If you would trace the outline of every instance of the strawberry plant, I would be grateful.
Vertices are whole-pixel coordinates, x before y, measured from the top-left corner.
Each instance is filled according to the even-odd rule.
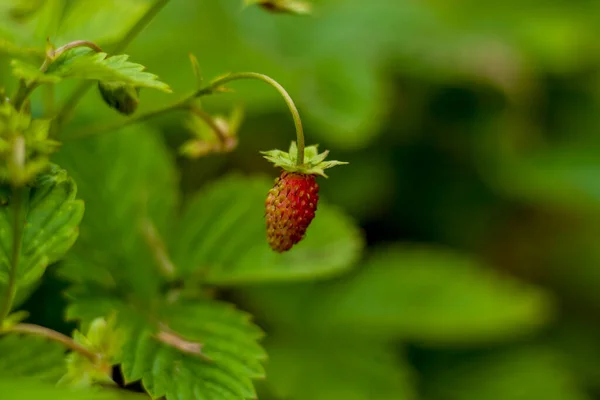
[[[481,28],[490,10],[472,2],[473,15],[437,2],[264,0],[8,0],[0,3],[0,399],[305,400],[428,400],[513,399],[584,400],[597,385],[597,326],[581,320],[579,304],[597,300],[593,262],[597,228],[577,229],[579,212],[593,225],[598,198],[588,171],[595,171],[594,154],[578,159],[574,148],[526,135],[525,112],[503,103],[530,104],[526,89],[516,87],[538,71],[511,64],[520,58],[488,36],[519,41],[529,63],[556,74],[576,63],[559,60],[569,49],[550,54],[551,42],[536,29],[502,32],[524,20],[552,27],[558,14],[563,27],[550,35],[572,34],[586,25],[568,13],[536,13],[535,18],[510,17],[497,5],[493,26]],[[564,288],[581,288],[564,297],[575,299],[577,313],[562,312]],[[592,55],[596,41],[577,35]],[[567,260],[572,276],[559,268],[559,260]],[[571,211],[568,217],[555,211],[557,206]]]
[[[28,377],[55,383],[60,387],[92,390],[100,398],[121,395],[100,388],[114,386],[113,368],[118,365],[125,383],[139,382],[151,397],[173,399],[240,399],[256,397],[254,380],[264,377],[265,352],[260,343],[262,333],[248,314],[215,297],[213,289],[235,282],[297,279],[345,268],[356,256],[360,246],[353,222],[336,210],[323,207],[323,224],[314,227],[313,239],[287,257],[270,251],[266,238],[293,236],[293,243],[299,242],[311,220],[301,216],[274,228],[268,211],[269,232],[265,233],[260,211],[269,187],[264,178],[230,176],[214,184],[186,206],[180,218],[175,207],[178,196],[173,163],[157,135],[139,127],[146,121],[163,114],[184,111],[192,120],[192,137],[181,146],[181,154],[192,158],[234,151],[238,142],[239,115],[226,120],[207,113],[198,99],[229,90],[229,83],[250,78],[273,86],[283,97],[293,115],[297,137],[293,167],[276,151],[268,153],[278,166],[310,179],[315,188],[313,173],[323,175],[322,169],[333,165],[304,144],[302,124],[294,102],[284,88],[272,78],[258,73],[231,73],[203,85],[198,60],[190,56],[199,87],[190,94],[155,111],[135,113],[145,91],[154,90],[171,93],[170,87],[122,52],[166,4],[165,0],[151,3],[119,41],[105,46],[82,38],[56,46],[52,37],[28,50],[7,39],[1,49],[11,55],[11,72],[18,82],[12,94],[2,94],[0,101],[2,120],[0,133],[2,194],[1,214],[0,311],[3,376]],[[27,313],[18,308],[44,277],[45,270],[60,261],[57,272],[69,282],[67,317],[81,326],[70,337],[41,325],[26,323]],[[81,96],[95,86],[105,105],[130,118],[105,126],[91,119],[90,128],[69,128]],[[13,29],[41,27],[44,18],[56,18],[56,6],[48,3],[45,10],[11,8],[9,12],[23,12]],[[297,201],[302,195],[290,192],[292,207],[282,204],[284,215],[309,212],[313,218],[317,195],[308,205]],[[59,107],[54,107],[57,88],[71,80],[79,81]],[[327,256],[325,252],[332,243],[346,249],[343,257]],[[81,12],[76,4],[64,6],[66,14]],[[33,96],[40,90],[47,91],[40,105]],[[106,247],[96,246],[101,240],[111,244]],[[13,361],[20,366],[14,370],[8,366]],[[273,246],[277,252],[291,249]]]

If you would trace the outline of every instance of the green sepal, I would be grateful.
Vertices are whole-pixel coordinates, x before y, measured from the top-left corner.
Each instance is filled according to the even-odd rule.
[[[328,178],[323,170],[339,165],[349,164],[347,162],[337,161],[324,161],[330,151],[327,150],[321,153],[318,152],[318,145],[314,145],[305,147],[304,156],[304,162],[297,166],[297,146],[295,141],[292,141],[288,153],[280,150],[263,151],[264,158],[273,163],[276,167],[280,167],[289,172],[296,172],[311,175],[319,175]]]
[[[79,344],[88,349],[97,355],[95,362],[80,353],[72,352],[67,357],[67,373],[60,379],[59,384],[74,387],[88,387],[96,383],[107,385],[114,385],[112,378],[112,366],[116,364],[120,354],[120,350],[123,343],[123,336],[121,330],[116,328],[116,317],[113,315],[107,319],[103,318],[97,318],[92,321],[86,335],[76,330],[73,334],[73,339]]]

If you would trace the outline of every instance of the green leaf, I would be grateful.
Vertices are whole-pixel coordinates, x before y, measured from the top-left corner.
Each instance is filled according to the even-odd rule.
[[[88,297],[88,292],[82,291],[69,308],[69,317],[88,321],[110,310],[117,310],[118,327],[123,330],[124,343],[120,360],[126,382],[142,381],[144,388],[155,398],[166,396],[167,400],[208,399],[219,400],[256,398],[252,380],[265,376],[261,362],[267,355],[257,342],[263,335],[261,330],[250,322],[249,316],[228,304],[210,300],[198,301],[192,304],[177,304],[161,306],[153,310],[135,310],[129,305],[112,298]],[[157,312],[149,317],[149,312]]]
[[[65,357],[65,348],[59,344],[42,338],[30,336],[25,336],[14,334],[4,334],[0,339],[0,376],[4,378],[12,378],[29,377],[41,382],[56,383],[66,370]],[[6,399],[4,391],[0,391]]]
[[[312,311],[315,315],[316,323],[340,329],[354,329],[369,334],[401,336],[411,340],[440,344],[469,343],[502,340],[525,335],[534,331],[549,321],[552,315],[553,303],[547,292],[503,276],[488,269],[475,260],[451,251],[425,247],[398,246],[386,249],[379,249],[359,273],[350,278],[338,282],[327,289]]]
[[[213,302],[184,307],[173,311],[174,315],[169,318],[169,326],[185,337],[185,341],[198,342],[202,347],[202,355],[184,353],[180,350],[153,337],[153,332],[145,327],[138,327],[129,332],[129,339],[123,349],[123,374],[126,380],[130,382],[141,379],[144,386],[154,398],[166,396],[167,400],[205,398],[216,399],[243,399],[257,397],[250,379],[264,376],[259,360],[265,357],[265,353],[255,342],[261,335],[259,330],[249,323],[246,316],[225,305]]]
[[[425,378],[428,383],[425,387],[425,399],[470,400],[509,400],[516,399],[573,400],[584,400],[589,399],[570,372],[560,354],[551,349],[539,346],[518,346],[510,349],[480,353],[461,357],[460,359],[450,358],[437,363],[432,372]]]
[[[81,330],[89,330],[94,320],[105,317],[109,315],[117,314],[117,329],[119,325],[119,322],[128,318],[135,320],[142,316],[136,315],[135,311],[116,293],[107,291],[103,288],[93,285],[75,284],[65,292],[69,302],[66,312],[66,319],[70,321],[79,321],[81,325]]]
[[[165,147],[157,134],[143,126],[135,126],[116,133],[83,140],[66,143],[56,158],[79,181],[80,196],[86,201],[87,215],[82,224],[80,239],[61,269],[62,275],[74,282],[94,282],[102,286],[111,288],[120,287],[126,292],[133,290],[142,299],[149,300],[155,295],[160,284],[160,276],[149,247],[142,234],[143,223],[151,222],[158,232],[164,235],[171,221],[177,194],[177,182],[175,168]]]
[[[265,343],[269,357],[267,374],[268,378],[267,385],[277,398],[293,399],[329,400],[334,399],[357,400],[373,399],[384,400],[407,400],[416,398],[412,385],[412,374],[407,363],[403,362],[392,347],[364,339],[356,339],[340,336],[336,338],[302,334],[295,337],[280,337],[276,335]]]
[[[144,71],[145,67],[143,65],[134,63],[128,61],[129,55],[119,55],[109,56],[105,53],[96,53],[92,50],[87,48],[77,48],[66,52],[57,58],[48,68],[45,74],[59,78],[75,78],[125,84],[137,87],[141,87],[157,89],[166,92],[172,92],[167,84],[158,80],[158,76]]]
[[[24,198],[21,203],[21,213],[24,223],[19,262],[16,275],[18,286],[25,287],[38,280],[48,265],[61,259],[73,244],[78,236],[78,226],[83,216],[84,206],[82,200],[76,200],[77,189],[73,180],[67,176],[65,171],[53,166],[48,172],[38,177],[32,189],[23,189]],[[12,246],[14,238],[13,220],[16,209],[12,198],[8,198],[8,204],[0,207],[0,283],[7,283],[12,261]]]
[[[29,81],[36,81],[42,83],[57,83],[64,79],[72,78],[92,80],[98,80],[102,82],[123,84],[136,87],[151,88],[170,93],[171,89],[166,83],[159,81],[157,76],[144,71],[145,67],[140,64],[133,63],[128,61],[129,55],[117,55],[108,57],[106,53],[96,53],[88,48],[77,48],[66,52],[53,61],[45,72],[40,71],[39,67],[20,60],[11,60],[13,75]]]
[[[340,273],[350,268],[360,254],[362,242],[358,229],[353,221],[336,209],[324,203],[320,204],[314,220],[308,230],[305,238],[292,251],[282,254],[275,253],[269,247],[266,240],[264,213],[264,202],[268,191],[273,184],[266,179],[231,176],[215,183],[197,195],[186,208],[172,241],[172,257],[183,274],[192,272],[201,274],[208,283],[223,284],[308,279]]]
[[[0,391],[4,399],[17,400],[32,400],[49,399],[72,400],[121,400],[148,399],[147,396],[129,391],[121,390],[99,390],[95,388],[88,390],[74,390],[64,387],[57,387],[54,385],[40,383],[29,379],[13,379],[9,380],[4,377],[0,381]]]

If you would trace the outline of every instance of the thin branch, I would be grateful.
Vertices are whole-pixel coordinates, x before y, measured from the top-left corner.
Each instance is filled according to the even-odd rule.
[[[284,100],[292,116],[296,130],[297,142],[297,150],[298,148],[296,164],[300,165],[304,163],[304,153],[305,143],[301,119],[297,108],[293,100],[284,87],[272,78],[266,75],[253,72],[243,72],[241,73],[234,73],[218,78],[205,88],[201,89],[197,92],[195,97],[199,97],[206,94],[211,94],[218,90],[225,84],[232,81],[252,79],[262,81],[268,84],[277,90]]]
[[[57,58],[65,52],[72,49],[80,47],[87,47],[91,49],[97,53],[102,51],[102,49],[94,43],[89,41],[83,40],[75,40],[77,41],[70,42],[54,50],[49,51],[45,59],[43,64],[40,69],[42,72],[46,72],[50,64]]]
[[[25,323],[20,323],[5,328],[0,331],[0,334],[9,333],[23,333],[42,337],[62,344],[69,349],[78,353],[88,358],[90,361],[95,362],[98,360],[98,355],[76,342],[71,338],[61,333],[45,327],[37,325]]]
[[[230,74],[214,80],[207,86],[198,90],[185,98],[171,105],[166,106],[159,109],[142,114],[133,117],[110,125],[102,126],[90,129],[89,128],[65,137],[62,140],[78,139],[96,135],[114,130],[137,123],[142,122],[166,113],[176,110],[190,110],[206,121],[222,140],[220,128],[213,123],[212,118],[207,119],[203,112],[193,105],[193,101],[197,98],[224,90],[222,86],[231,81],[252,79],[263,81],[276,89],[283,98],[290,111],[295,125],[298,151],[296,164],[301,165],[304,161],[304,151],[305,143],[302,122],[296,106],[292,98],[283,87],[275,80],[265,75],[252,72],[244,72]]]

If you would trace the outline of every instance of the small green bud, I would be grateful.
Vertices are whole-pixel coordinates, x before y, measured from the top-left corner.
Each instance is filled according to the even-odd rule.
[[[136,111],[139,101],[139,88],[133,87],[133,86],[120,83],[106,82],[99,82],[98,87],[101,95],[106,104],[107,104],[112,108],[125,115],[130,115]]]
[[[97,356],[92,360],[88,357],[76,352],[69,353],[67,356],[67,369],[66,373],[57,384],[72,387],[88,387],[95,384],[108,385],[114,385],[112,378],[112,368],[117,362],[121,349],[123,341],[123,332],[117,328],[117,323],[115,315],[111,315],[108,319],[102,318],[97,318],[91,322],[85,335],[81,332],[77,330],[73,333],[73,340]]]

